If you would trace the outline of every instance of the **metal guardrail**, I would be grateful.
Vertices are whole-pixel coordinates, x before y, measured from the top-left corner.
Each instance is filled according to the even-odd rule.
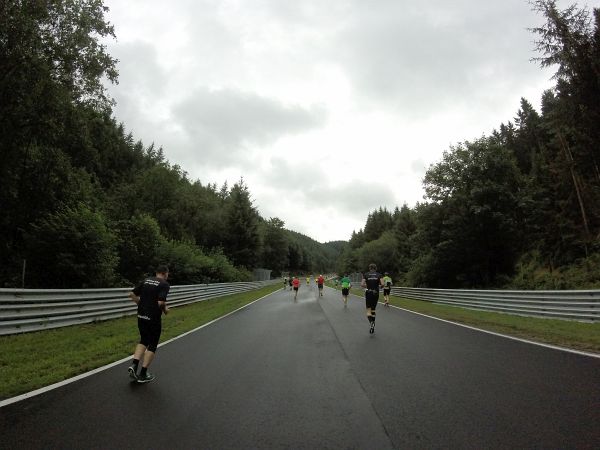
[[[392,287],[391,294],[400,297],[456,306],[473,309],[539,317],[550,317],[586,321],[600,321],[600,290],[539,291],[495,290],[459,290]]]
[[[85,289],[75,290],[49,289],[45,290],[31,289],[0,289],[0,335],[6,335],[41,330],[110,319],[136,314],[136,305],[129,299],[128,294],[132,288],[115,288],[111,289]],[[218,297],[256,289],[273,284],[280,283],[280,279],[271,281],[222,283],[199,285],[171,286],[167,300],[170,308]]]

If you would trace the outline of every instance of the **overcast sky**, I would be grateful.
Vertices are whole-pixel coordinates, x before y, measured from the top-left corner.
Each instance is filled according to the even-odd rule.
[[[363,228],[368,212],[383,206],[389,209],[423,200],[422,178],[428,165],[438,162],[450,145],[482,136],[515,116],[521,96],[527,98],[537,109],[543,90],[552,86],[552,71],[531,62],[534,36],[527,29],[543,22],[525,0],[430,0],[424,3],[404,0],[184,0],[104,0],[118,39],[107,42],[109,53],[118,59],[119,84],[108,88],[117,103],[115,115],[137,139],[163,147],[168,161],[181,166],[193,181],[231,185],[243,176],[261,216],[282,218],[286,227],[321,241],[348,240],[353,230]]]

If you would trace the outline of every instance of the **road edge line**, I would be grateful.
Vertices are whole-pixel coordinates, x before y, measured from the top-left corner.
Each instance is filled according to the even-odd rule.
[[[600,354],[582,351],[536,341],[526,339],[504,334],[483,329],[453,321],[432,316],[422,313],[417,312],[391,304],[388,306],[414,314],[462,327],[492,335],[509,339],[525,343],[543,347],[551,349],[599,359],[600,359]],[[349,294],[361,299],[363,298],[356,294],[351,293]],[[382,302],[378,302],[378,304],[385,304]]]
[[[127,357],[92,370],[44,387],[7,399],[0,401],[0,408],[50,391],[69,384],[111,368],[130,360],[131,360],[131,356],[127,356]],[[279,291],[276,290],[245,305],[239,308],[202,325],[194,329],[177,336],[159,344],[158,347],[161,347],[169,343],[201,329],[229,316]]]
[[[530,344],[566,352],[573,353],[579,355],[600,359],[600,354],[582,351],[559,346],[536,341],[526,339],[487,330],[464,324],[463,324],[417,312],[390,304],[389,306],[401,310],[414,314],[462,327],[492,335]]]

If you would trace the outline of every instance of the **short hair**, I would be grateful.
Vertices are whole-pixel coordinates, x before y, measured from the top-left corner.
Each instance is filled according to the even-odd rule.
[[[372,263],[370,264],[369,265],[369,270],[376,270],[377,268],[376,264]]]
[[[155,271],[156,273],[160,273],[164,274],[169,273],[169,269],[168,266],[164,265],[161,265],[157,266]]]

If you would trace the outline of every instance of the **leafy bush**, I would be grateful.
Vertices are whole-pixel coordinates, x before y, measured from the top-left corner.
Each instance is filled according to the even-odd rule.
[[[517,266],[517,272],[508,285],[508,288],[528,290],[533,290],[578,289],[595,289],[600,288],[600,254],[594,254],[586,258],[580,259],[568,266],[559,267],[553,269],[543,262],[538,252],[534,252],[526,254],[522,257]]]
[[[64,207],[56,212],[43,217],[36,222],[26,234],[27,250],[27,266],[26,287],[35,288],[70,288],[76,285],[85,288],[108,287],[115,286],[117,279],[115,271],[118,263],[116,248],[116,238],[108,228],[102,215],[91,210],[85,204],[79,204],[74,207]]]
[[[117,247],[120,260],[118,267],[119,274],[126,280],[131,283],[135,283],[145,276],[152,273],[155,268],[153,264],[157,258],[157,254],[158,248],[164,239],[160,232],[159,224],[149,215],[143,214],[135,216],[128,220],[118,222],[115,227],[115,232],[118,239],[118,243]]]

